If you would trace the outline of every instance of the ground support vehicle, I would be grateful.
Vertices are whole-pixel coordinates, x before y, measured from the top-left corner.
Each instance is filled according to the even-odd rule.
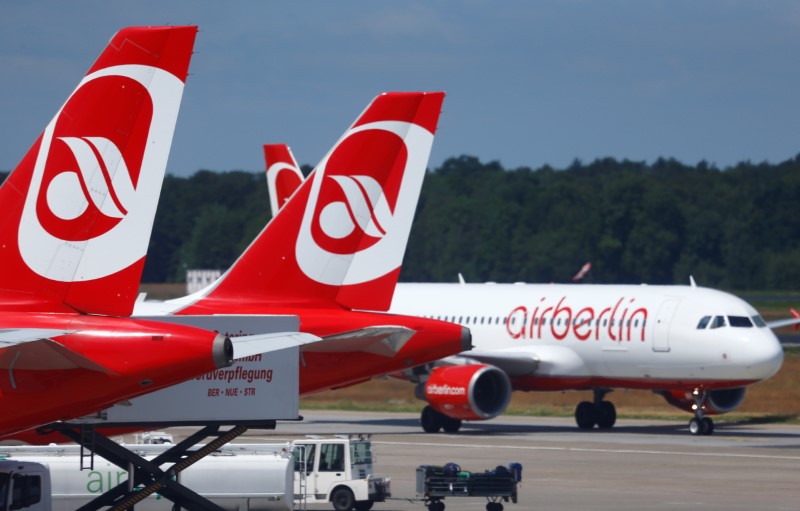
[[[369,511],[375,502],[382,502],[391,496],[391,478],[373,474],[373,456],[370,435],[338,435],[332,438],[310,436],[305,439],[292,442],[295,461],[295,494],[300,499],[306,498],[301,504],[331,502],[336,511]]]
[[[349,510],[365,511],[391,495],[390,478],[377,476],[372,473],[373,460],[370,437],[364,436],[342,436],[330,438],[311,437],[282,444],[228,444],[220,447],[173,477],[183,491],[197,494],[199,498],[191,502],[185,500],[184,507],[218,511],[288,511],[294,508],[304,509],[307,503],[331,503],[336,511]],[[65,511],[81,508],[119,487],[131,487],[128,471],[104,459],[99,459],[85,470],[81,469],[82,456],[80,446],[75,445],[0,447],[0,459],[6,459],[0,467],[0,511]],[[148,495],[142,487],[130,488],[136,498],[136,509],[140,511],[169,511],[174,503],[158,494],[165,489],[160,487]],[[154,461],[172,447],[167,444],[124,445],[128,451],[147,462]]]
[[[487,499],[486,511],[503,511],[503,502],[517,503],[517,487],[521,479],[522,466],[517,463],[511,463],[508,467],[498,466],[493,470],[489,470],[482,472],[474,472],[462,471],[460,466],[454,463],[449,463],[443,466],[423,465],[417,468],[416,479],[417,497],[422,498],[429,511],[444,511],[445,507],[443,500],[447,497],[483,497]]]

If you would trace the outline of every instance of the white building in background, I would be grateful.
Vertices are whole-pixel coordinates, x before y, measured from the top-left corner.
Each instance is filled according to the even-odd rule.
[[[223,270],[217,269],[187,269],[186,280],[187,294],[191,294],[204,288],[211,284],[221,276]]]

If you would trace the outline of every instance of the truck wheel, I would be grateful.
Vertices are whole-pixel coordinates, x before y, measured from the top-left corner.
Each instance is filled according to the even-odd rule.
[[[354,509],[355,507],[355,511],[369,511],[373,506],[373,501],[369,500],[365,500],[367,501],[359,501],[355,502]]]
[[[354,497],[352,491],[347,488],[341,487],[336,489],[335,489],[331,496],[331,501],[335,510],[338,511],[351,511],[354,506]]]

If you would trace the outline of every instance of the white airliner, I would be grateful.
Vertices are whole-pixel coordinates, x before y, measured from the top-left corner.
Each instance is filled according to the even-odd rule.
[[[513,391],[593,390],[594,400],[579,403],[574,416],[581,429],[613,427],[617,415],[613,403],[603,399],[612,389],[649,389],[661,395],[671,404],[694,414],[688,425],[691,434],[711,434],[715,426],[708,414],[729,412],[737,408],[745,396],[746,386],[773,376],[781,367],[784,351],[771,329],[799,322],[797,318],[766,323],[752,306],[731,294],[696,286],[692,279],[690,286],[509,284],[398,284],[389,310],[393,313],[422,316],[453,322],[471,328],[473,350],[404,372],[403,377],[417,383],[417,396],[429,403],[422,412],[421,423],[426,432],[457,431],[464,420],[488,420],[504,412]],[[290,170],[303,179],[290,152],[278,146],[266,146],[267,169]],[[289,185],[272,190],[274,204],[282,204],[294,191]]]
[[[513,390],[534,391],[593,390],[594,400],[579,403],[574,414],[579,428],[610,428],[616,421],[615,406],[603,397],[614,388],[650,389],[664,396],[670,404],[695,413],[688,426],[692,434],[712,434],[713,422],[706,414],[731,412],[742,402],[747,385],[769,378],[780,369],[784,355],[778,340],[754,308],[734,295],[694,286],[565,285],[505,284],[398,284],[390,310],[397,313],[416,314],[455,322],[469,327],[473,336],[473,351],[444,359],[416,380],[421,383],[418,394],[430,403],[421,416],[425,431],[458,431],[462,420],[486,420],[504,412]]]

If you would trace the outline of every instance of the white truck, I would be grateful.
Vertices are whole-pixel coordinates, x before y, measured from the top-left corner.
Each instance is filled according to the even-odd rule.
[[[306,503],[331,503],[336,510],[367,510],[390,495],[390,479],[372,475],[372,454],[370,438],[341,436],[332,438],[310,438],[283,444],[229,444],[180,473],[180,483],[198,493],[225,510],[236,511],[267,511],[305,509]],[[0,511],[64,511],[76,509],[128,479],[128,472],[98,457],[92,470],[80,470],[79,447],[70,445],[41,447],[0,447],[0,485]],[[155,493],[135,505],[138,511],[170,511],[173,503]],[[150,460],[169,447],[162,445],[128,445],[124,446]]]

